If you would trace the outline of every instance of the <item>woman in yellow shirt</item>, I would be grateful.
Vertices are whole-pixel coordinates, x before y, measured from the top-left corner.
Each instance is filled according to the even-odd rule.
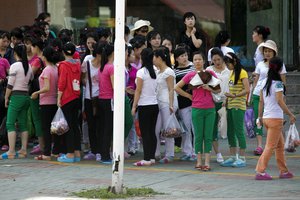
[[[245,167],[246,165],[245,153],[246,145],[246,141],[244,131],[244,124],[243,126],[244,119],[244,115],[246,108],[246,97],[249,92],[249,88],[248,75],[241,64],[239,58],[235,54],[230,52],[224,56],[224,60],[226,64],[231,71],[229,82],[229,92],[224,94],[227,98],[227,117],[228,129],[227,131],[231,157],[221,163],[221,166],[228,167]],[[237,139],[239,143],[239,155],[237,152],[237,143]]]

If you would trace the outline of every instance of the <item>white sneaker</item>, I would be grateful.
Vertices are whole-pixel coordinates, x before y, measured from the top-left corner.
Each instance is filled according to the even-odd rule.
[[[101,161],[101,156],[98,152],[96,155],[96,161],[99,162]]]
[[[224,160],[221,153],[219,153],[218,152],[217,157],[216,159],[217,163],[221,163],[225,161]]]
[[[150,166],[152,164],[151,161],[148,161],[143,160],[139,161],[133,164],[135,166]]]

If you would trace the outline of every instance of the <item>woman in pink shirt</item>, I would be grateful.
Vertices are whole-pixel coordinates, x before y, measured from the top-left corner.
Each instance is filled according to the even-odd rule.
[[[189,84],[192,79],[198,72],[203,70],[204,63],[205,63],[203,54],[200,52],[194,52],[193,57],[193,62],[196,70],[185,75],[182,80],[177,83],[175,87],[175,91],[180,95],[190,99],[192,102],[192,121],[194,126],[195,134],[195,152],[197,155],[197,163],[195,167],[197,170],[207,171],[211,170],[210,165],[210,155],[212,147],[213,133],[215,117],[215,106],[211,92],[212,93],[220,93],[220,88],[218,84],[214,89],[206,84],[201,85],[192,91],[192,95],[181,89],[184,85]],[[202,167],[202,156],[203,152],[205,156],[205,163]],[[212,76],[216,77],[215,72],[207,70]],[[204,148],[202,147],[204,142]]]
[[[36,37],[32,37],[31,40],[32,42],[31,49],[33,56],[30,62],[31,67],[34,75],[34,79],[31,84],[29,91],[29,95],[30,95],[34,92],[35,92],[40,89],[39,88],[38,79],[42,72],[45,67],[45,65],[42,59],[43,50],[45,45],[44,41],[40,38]],[[32,121],[34,125],[35,131],[36,136],[38,137],[39,145],[30,152],[30,154],[34,154],[34,155],[43,153],[42,152],[44,147],[44,141],[43,136],[44,134],[42,130],[41,117],[41,115],[39,107],[39,100],[38,98],[36,99],[30,99],[30,105]],[[36,83],[34,88],[32,83]]]
[[[101,144],[100,148],[101,160],[100,162],[104,164],[111,164],[112,162],[110,155],[110,151],[113,133],[113,92],[114,84],[113,86],[114,80],[114,67],[113,63],[114,59],[114,46],[108,43],[103,49],[101,57],[101,65],[99,73],[99,113],[102,113],[99,117],[99,132]]]
[[[39,100],[41,116],[42,130],[44,134],[44,145],[45,143],[43,154],[34,158],[37,160],[51,160],[51,150],[52,136],[50,132],[50,128],[52,120],[57,110],[57,93],[58,71],[56,65],[56,63],[60,61],[61,56],[62,56],[60,52],[52,47],[48,46],[43,51],[43,61],[45,62],[46,66],[39,78],[40,90],[36,91],[31,95],[31,99],[37,99],[39,96]],[[54,143],[55,148],[58,143],[59,139],[57,135],[53,135]],[[57,154],[60,152],[56,152],[53,154]]]

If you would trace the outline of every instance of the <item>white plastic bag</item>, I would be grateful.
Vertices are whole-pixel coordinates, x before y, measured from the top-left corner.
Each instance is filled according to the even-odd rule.
[[[299,134],[296,127],[295,123],[290,125],[288,133],[286,139],[284,148],[289,152],[294,152],[295,150],[295,141],[298,140],[299,140]]]
[[[220,118],[218,123],[218,127],[219,133],[222,139],[226,139],[227,137],[227,112],[225,107],[223,106],[222,108],[217,111],[219,115]]]
[[[179,114],[176,114],[176,117],[181,128],[181,132],[182,132],[181,136],[185,134],[188,134],[189,132],[189,131],[181,117],[180,118]]]
[[[58,109],[51,123],[51,127],[50,130],[51,134],[63,135],[65,133],[69,130],[69,127],[67,122],[64,116],[63,112],[61,108],[58,108]]]
[[[179,137],[183,134],[182,131],[181,127],[174,113],[172,114],[171,114],[166,123],[161,135],[166,138],[174,138]]]

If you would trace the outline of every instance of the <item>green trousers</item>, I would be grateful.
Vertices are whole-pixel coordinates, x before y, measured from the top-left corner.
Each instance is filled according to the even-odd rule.
[[[125,122],[124,129],[125,133],[124,134],[126,139],[128,135],[130,130],[131,130],[133,123],[133,118],[131,114],[131,110],[130,101],[127,95],[125,97]]]
[[[15,131],[16,131],[15,124],[17,121],[19,129],[21,132],[28,131],[27,126],[27,113],[30,99],[29,96],[21,95],[12,95],[10,98],[7,115],[7,119],[6,123],[7,129],[8,132]]]
[[[258,117],[258,112],[260,97],[256,95],[253,95],[253,108],[255,117],[255,121]],[[254,130],[256,134],[262,136],[263,134],[263,128],[258,129],[256,123],[254,123],[255,125]]]
[[[34,125],[36,136],[41,137],[43,136],[43,133],[41,123],[41,117],[39,103],[39,99],[30,99],[30,104],[32,120]]]
[[[213,130],[215,122],[215,114],[216,116],[215,108],[203,109],[196,108],[192,108],[192,120],[194,128],[195,133],[195,152],[196,154],[201,153],[202,155],[203,151],[203,142],[204,144],[204,153],[210,153],[212,148],[213,132]]]
[[[227,128],[228,142],[230,147],[237,147],[237,139],[239,143],[239,147],[242,149],[246,149],[246,142],[244,130],[244,117],[245,111],[240,109],[236,109],[234,108],[232,109],[228,109],[227,112]]]

